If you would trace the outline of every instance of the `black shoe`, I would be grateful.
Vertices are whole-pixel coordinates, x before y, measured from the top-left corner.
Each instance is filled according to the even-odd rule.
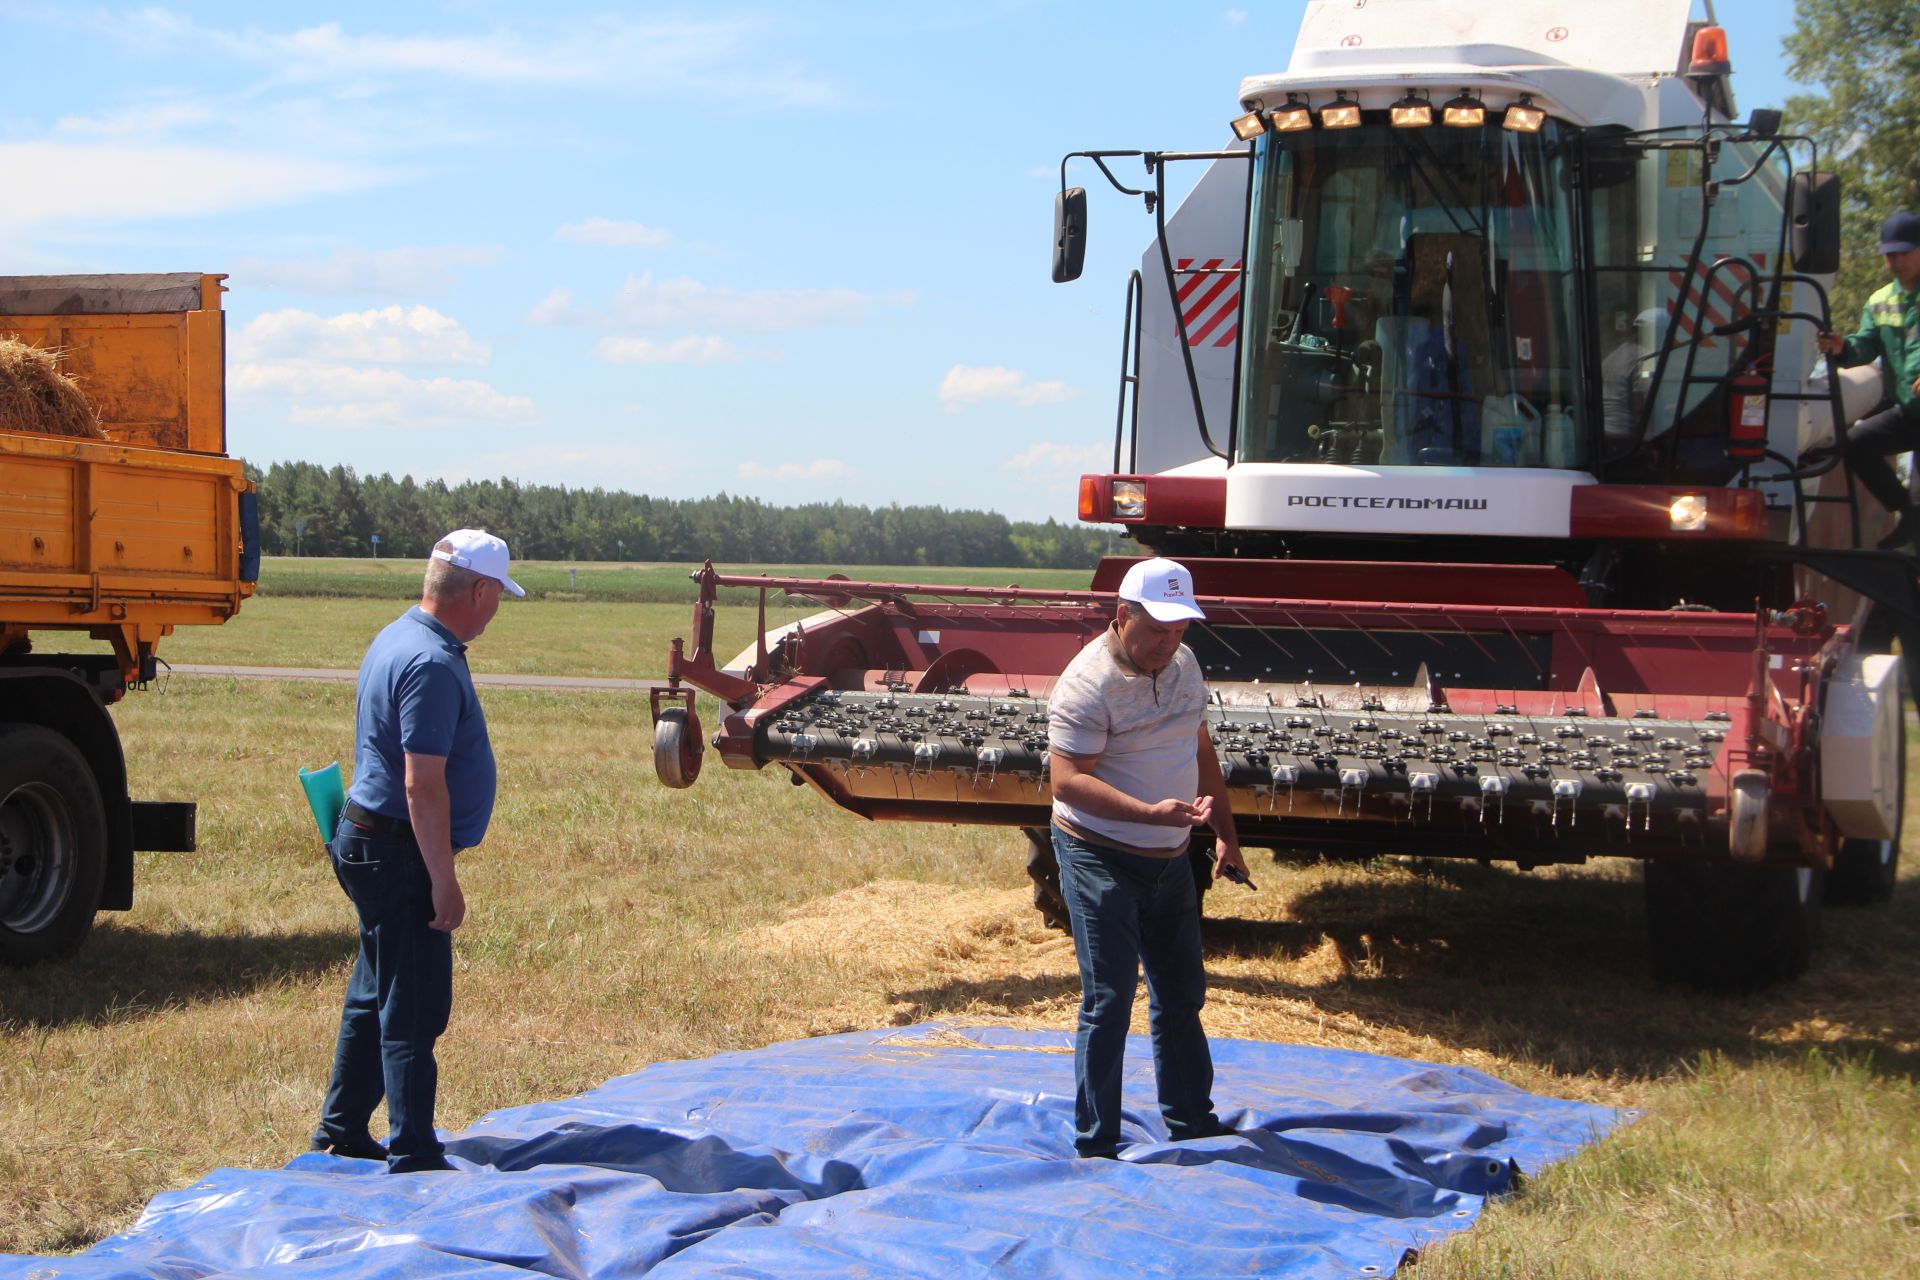
[[[384,1162],[390,1157],[386,1146],[366,1135],[348,1139],[335,1139],[322,1135],[315,1135],[310,1150],[352,1159],[374,1160]]]
[[[1910,507],[1899,513],[1898,519],[1892,531],[1878,542],[1877,547],[1881,550],[1899,550],[1915,543],[1920,536],[1920,511]]]
[[[388,1172],[395,1174],[425,1172],[457,1171],[455,1167],[441,1155],[423,1157],[415,1157],[389,1164]]]

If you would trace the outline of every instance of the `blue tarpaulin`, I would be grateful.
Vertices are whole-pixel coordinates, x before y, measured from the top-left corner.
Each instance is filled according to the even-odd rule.
[[[930,1025],[797,1041],[698,1061],[657,1064],[571,1099],[498,1111],[447,1142],[458,1172],[390,1176],[376,1163],[306,1153],[279,1170],[218,1169],[190,1188],[155,1197],[134,1229],[70,1258],[0,1257],[0,1280],[286,1276],[314,1280],[393,1274],[422,1277],[713,1277],[983,1276],[1361,1277],[1391,1275],[1406,1251],[1472,1224],[1489,1196],[1601,1136],[1629,1113],[1533,1095],[1474,1070],[1329,1049],[1215,1039],[1216,1104],[1236,1135],[1169,1144],[1155,1108],[1149,1044],[1135,1036],[1127,1049],[1125,1158],[1116,1162],[1073,1158],[1071,1035],[1059,1032]]]

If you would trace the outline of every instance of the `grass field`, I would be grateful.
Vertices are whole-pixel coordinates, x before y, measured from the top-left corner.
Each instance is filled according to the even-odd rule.
[[[688,575],[697,565],[638,562],[514,561],[510,574],[532,599],[565,602],[669,603],[693,600],[696,590]],[[421,564],[414,560],[265,557],[257,589],[260,596],[331,596],[395,599],[417,598]],[[823,578],[835,573],[862,581],[1084,589],[1091,579],[1091,570],[1069,570],[917,566],[719,565],[720,573]],[[745,588],[726,588],[721,599],[734,603],[750,602],[755,593]]]
[[[1824,946],[1805,980],[1749,998],[1709,999],[1647,978],[1638,874],[1618,864],[1528,874],[1467,864],[1273,865],[1254,854],[1258,893],[1225,886],[1208,898],[1209,1031],[1469,1064],[1532,1090],[1645,1109],[1645,1118],[1491,1208],[1474,1231],[1428,1253],[1418,1277],[1893,1274],[1920,1254],[1920,861],[1909,847],[1902,890],[1891,909],[1828,914]],[[472,915],[457,937],[456,1015],[443,1047],[439,1123],[457,1130],[491,1109],[567,1095],[645,1065],[800,1036],[945,1017],[1067,1029],[1078,999],[1070,942],[1042,928],[1026,904],[1020,836],[992,829],[867,824],[829,809],[778,774],[710,770],[690,792],[666,792],[651,777],[645,707],[631,695],[487,691],[502,787],[492,835],[462,863]],[[219,1165],[275,1167],[303,1147],[321,1099],[354,933],[292,776],[296,768],[350,755],[351,693],[348,687],[179,678],[116,706],[137,796],[200,800],[200,854],[142,856],[137,910],[103,922],[76,960],[8,976],[0,994],[0,1250],[58,1253],[130,1226],[145,1200]],[[213,661],[192,647],[243,635],[249,663],[353,666],[367,634],[397,612],[393,600],[263,600],[228,626],[167,642],[175,661]],[[577,659],[601,674],[637,674],[635,605],[541,603],[508,609],[473,649],[475,666]]]

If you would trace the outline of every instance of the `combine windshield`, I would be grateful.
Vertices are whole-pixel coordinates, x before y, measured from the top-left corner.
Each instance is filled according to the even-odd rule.
[[[1354,129],[1314,130],[1262,139],[1249,224],[1248,260],[1254,273],[1243,343],[1238,462],[1324,462],[1402,466],[1586,466],[1588,448],[1577,388],[1575,229],[1565,181],[1566,158],[1553,122],[1537,135],[1491,127],[1396,129],[1372,120]]]

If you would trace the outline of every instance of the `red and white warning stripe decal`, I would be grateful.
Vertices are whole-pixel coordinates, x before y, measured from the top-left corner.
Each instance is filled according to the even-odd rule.
[[[1682,334],[1689,338],[1696,336],[1696,321],[1705,330],[1700,335],[1702,348],[1715,346],[1710,330],[1741,318],[1748,313],[1748,291],[1751,286],[1752,274],[1743,263],[1714,270],[1710,264],[1701,261],[1689,279],[1680,270],[1668,271],[1667,280],[1680,295],[1677,303],[1669,304],[1669,313]],[[1762,272],[1766,269],[1766,254],[1754,254],[1754,263]],[[1701,306],[1703,290],[1705,294],[1704,312]]]
[[[1176,259],[1176,274],[1183,277],[1176,294],[1190,346],[1229,347],[1237,338],[1237,315],[1240,298],[1241,259],[1227,265],[1224,259],[1215,258],[1197,262],[1190,258]]]

